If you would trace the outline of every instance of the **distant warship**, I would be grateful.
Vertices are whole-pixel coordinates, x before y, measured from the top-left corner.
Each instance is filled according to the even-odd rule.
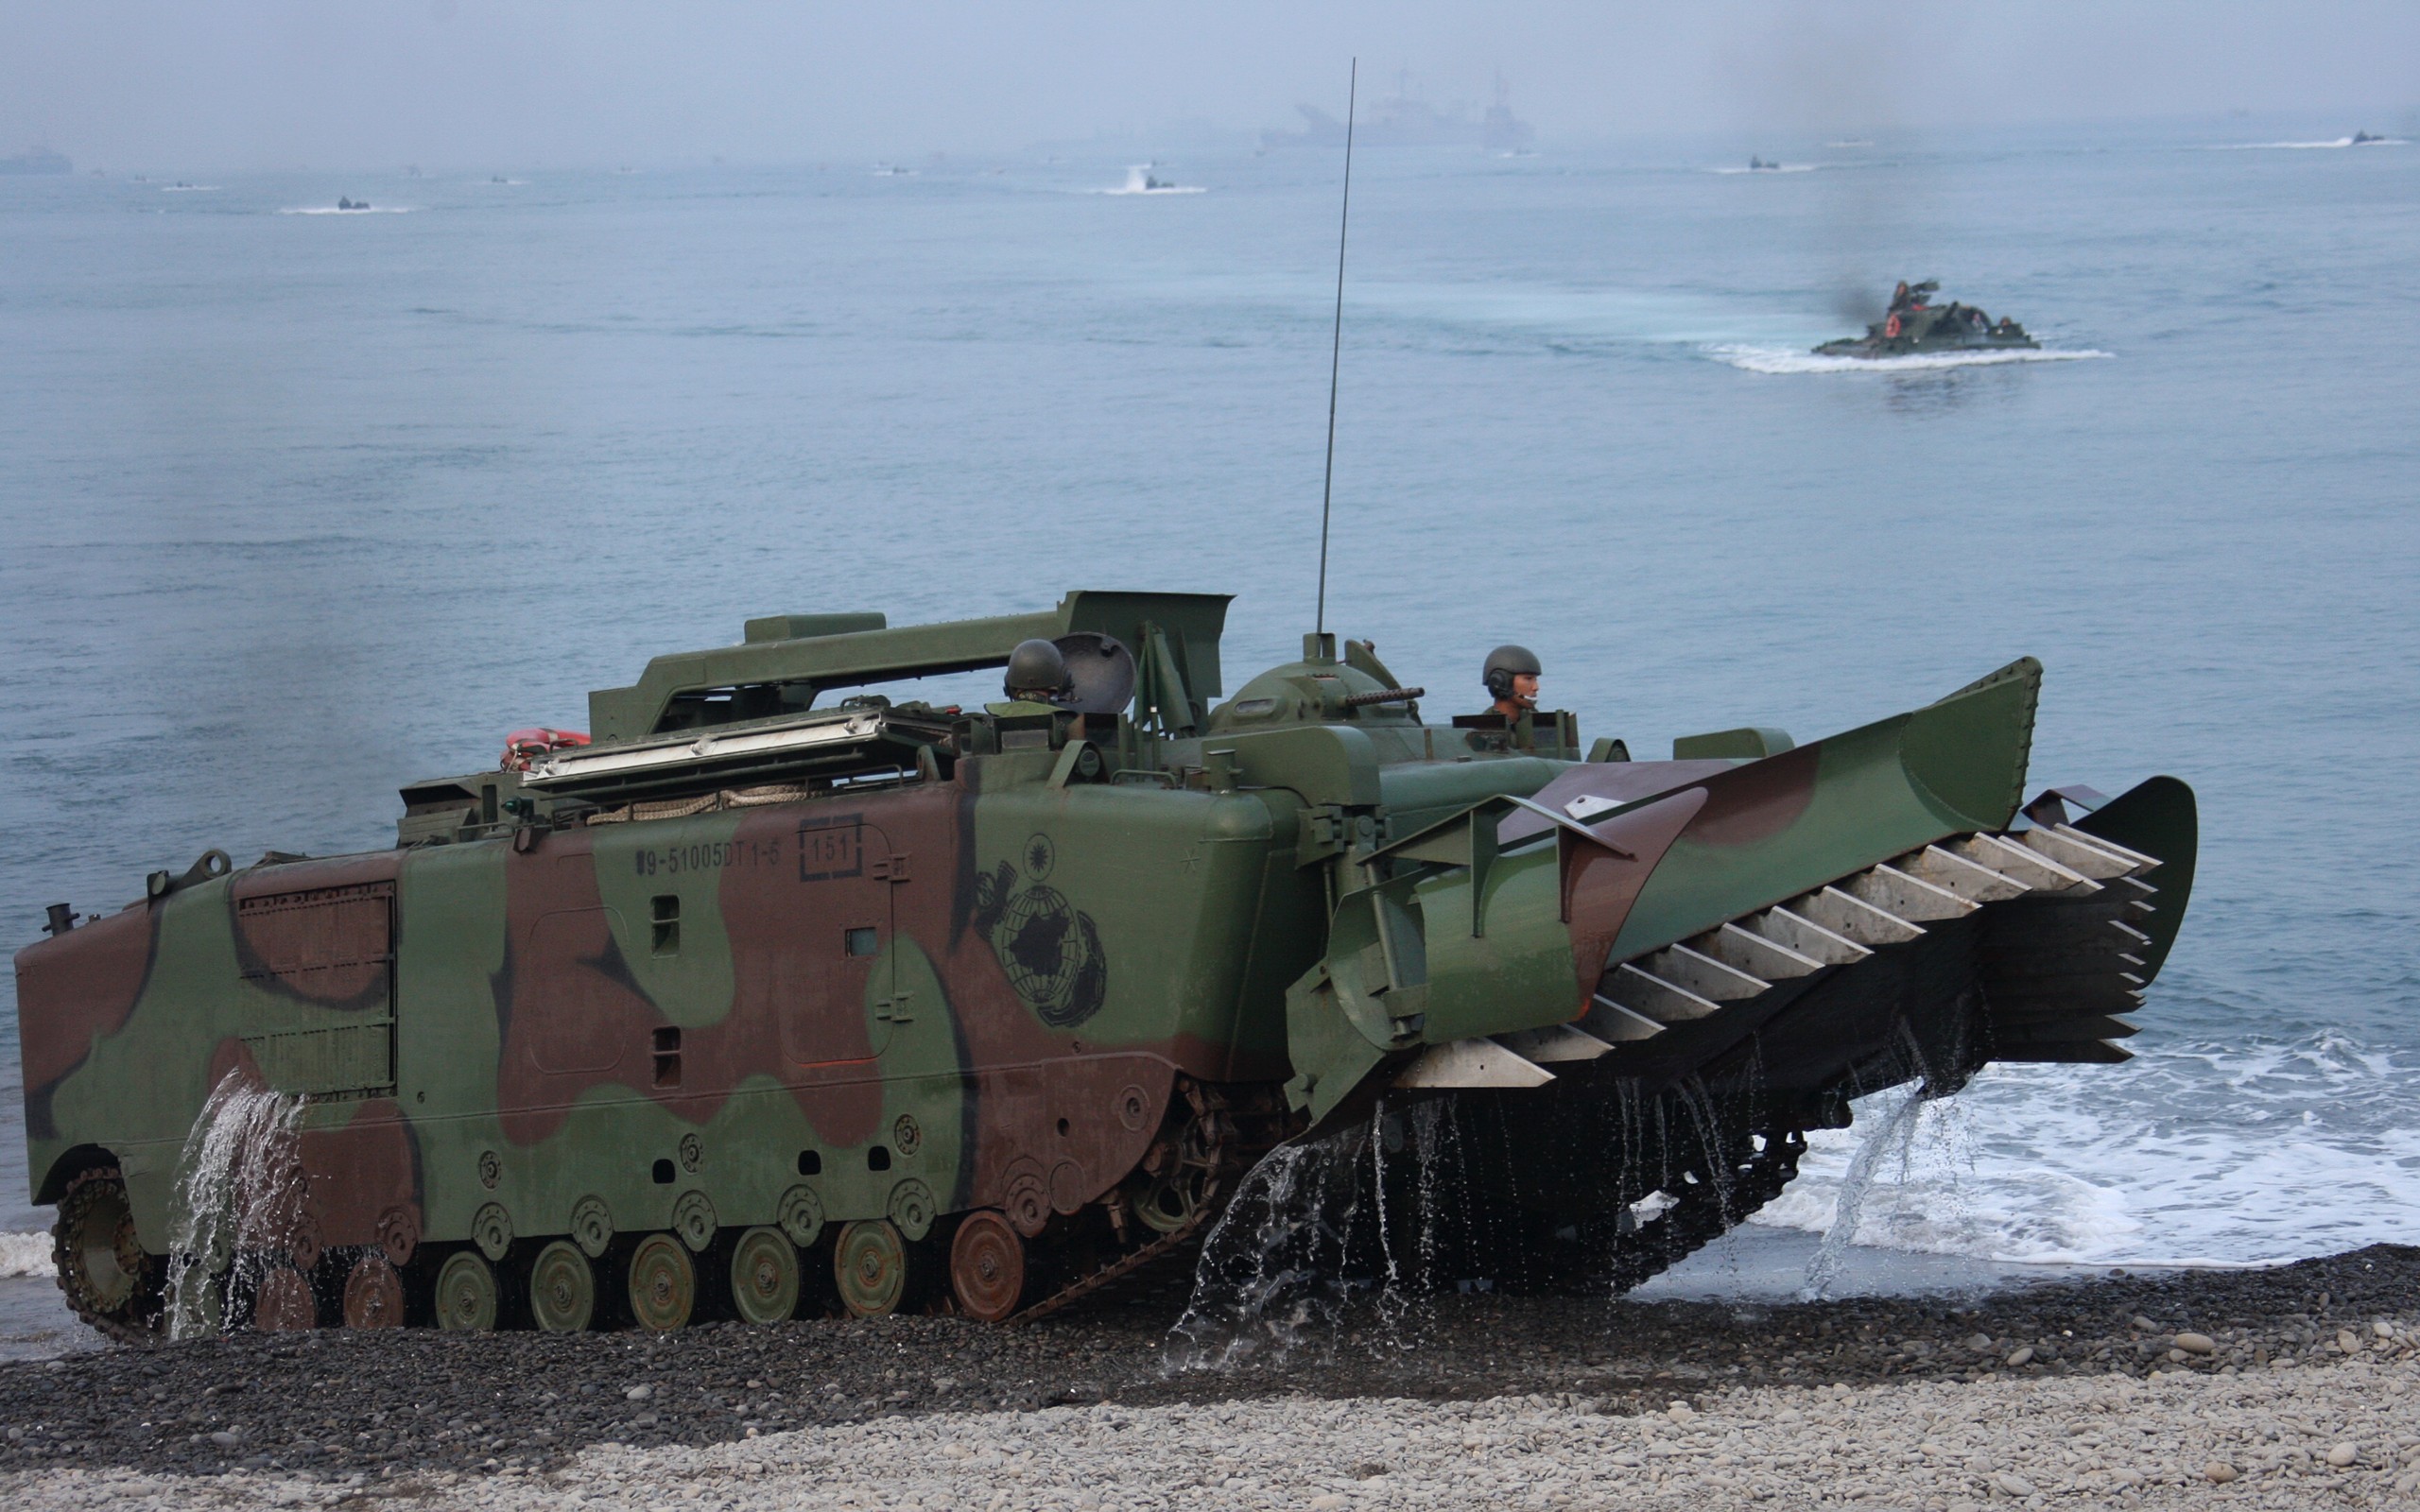
[[[73,172],[72,162],[65,156],[48,148],[34,148],[13,157],[0,158],[0,175],[64,175]]]

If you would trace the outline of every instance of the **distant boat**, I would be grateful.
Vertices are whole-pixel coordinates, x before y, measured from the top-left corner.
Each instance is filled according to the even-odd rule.
[[[368,211],[372,208],[371,204],[365,201],[355,201],[341,196],[337,209],[340,211]]]
[[[1777,161],[1769,162],[1754,154],[1748,166],[1751,172],[1779,171],[1783,165]]]
[[[1115,195],[1192,195],[1205,192],[1201,186],[1188,186],[1158,179],[1151,171],[1155,164],[1147,163],[1129,166],[1125,182],[1121,187],[1106,192]]]
[[[72,162],[65,156],[51,149],[36,147],[13,157],[0,158],[0,175],[63,175],[73,172]]]
[[[2388,139],[2368,133],[2364,130],[2357,130],[2348,141],[2348,145],[2357,146],[2382,143]]]

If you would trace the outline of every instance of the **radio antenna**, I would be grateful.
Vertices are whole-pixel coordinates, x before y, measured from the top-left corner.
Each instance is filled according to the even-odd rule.
[[[1339,257],[1332,344],[1331,387],[1323,487],[1315,633],[1324,633],[1324,597],[1328,558],[1339,377],[1340,369],[1341,305],[1344,283],[1346,231],[1349,226],[1350,179],[1355,110],[1357,99],[1357,56],[1353,60],[1350,72],[1342,205],[1340,220]]]

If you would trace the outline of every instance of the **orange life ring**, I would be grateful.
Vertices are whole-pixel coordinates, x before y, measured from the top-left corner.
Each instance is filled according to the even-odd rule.
[[[1888,317],[1885,326],[1885,335],[1887,338],[1897,338],[1901,333],[1901,324],[1900,318],[1895,312]]]

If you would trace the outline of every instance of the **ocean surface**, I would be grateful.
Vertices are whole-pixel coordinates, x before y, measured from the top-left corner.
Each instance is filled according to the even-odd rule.
[[[1998,1067],[1906,1124],[1862,1206],[1861,1242],[1982,1262],[2256,1263],[2420,1232],[2420,146],[2332,146],[2356,122],[2232,121],[1876,141],[1673,141],[1507,159],[1445,149],[1364,150],[1356,176],[1338,435],[1330,618],[1450,709],[1499,641],[1543,655],[1548,697],[1644,755],[1685,732],[1758,722],[1808,739],[1930,699],[2023,653],[2048,663],[2033,780],[2119,789],[2168,771],[2199,790],[2204,845],[2193,909],[2122,1068]],[[29,943],[48,902],[112,910],[207,848],[335,851],[386,844],[405,780],[487,767],[514,726],[582,724],[588,688],[630,682],[651,654],[733,643],[751,614],[880,608],[896,623],[1044,608],[1073,585],[1231,591],[1230,684],[1296,651],[1313,599],[1340,164],[1309,148],[1158,163],[1151,176],[1201,193],[1131,195],[1128,155],[1065,149],[982,160],[570,174],[476,164],[456,172],[0,180],[0,936]],[[1903,276],[2025,321],[2046,343],[2032,360],[1848,365],[1806,351],[1858,328]],[[0,1230],[28,1233],[11,984],[0,985]],[[1861,1128],[1825,1137],[1766,1223],[1823,1230]],[[47,1264],[38,1242],[0,1240],[7,1269]],[[1798,171],[1736,172],[1754,150]]]

